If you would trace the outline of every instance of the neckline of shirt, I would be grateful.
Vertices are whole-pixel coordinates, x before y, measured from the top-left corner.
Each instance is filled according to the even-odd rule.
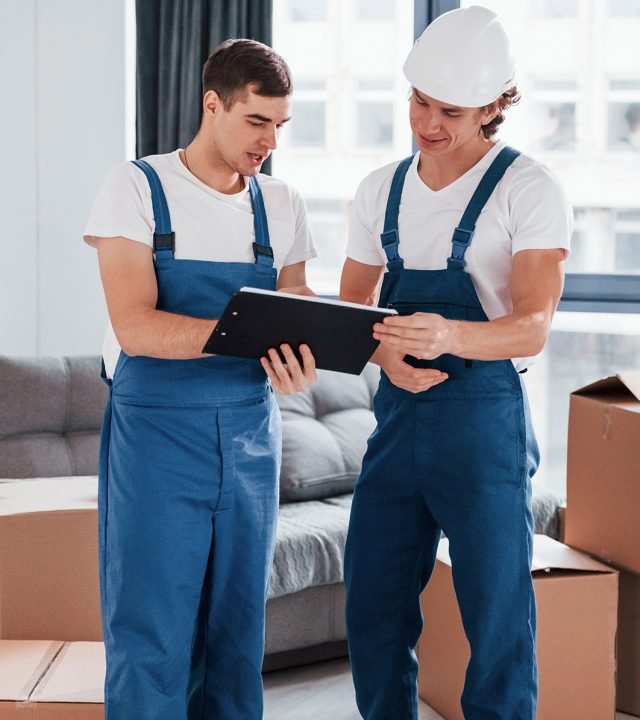
[[[236,193],[228,194],[218,191],[204,183],[200,180],[185,166],[180,157],[180,153],[183,149],[179,148],[169,154],[172,162],[178,166],[178,171],[187,179],[216,198],[231,203],[243,199],[248,193],[249,178],[243,176],[244,184],[243,189]]]
[[[486,170],[498,154],[505,146],[504,141],[498,140],[490,150],[474,165],[459,177],[444,187],[439,190],[434,190],[427,185],[418,174],[418,164],[420,155],[419,151],[415,153],[413,161],[411,165],[411,172],[413,177],[422,191],[431,196],[442,196],[455,190],[458,185],[464,183],[467,178],[479,170]]]

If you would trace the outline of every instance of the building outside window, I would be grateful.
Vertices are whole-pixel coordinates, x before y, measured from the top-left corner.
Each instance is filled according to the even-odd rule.
[[[394,121],[394,88],[393,78],[365,78],[356,81],[356,96],[355,129],[354,145],[365,150],[393,149]]]
[[[287,6],[286,10],[288,19],[291,23],[323,22],[327,20],[327,0],[286,0]]]

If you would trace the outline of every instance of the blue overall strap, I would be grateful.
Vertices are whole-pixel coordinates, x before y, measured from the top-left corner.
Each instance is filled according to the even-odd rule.
[[[398,252],[399,242],[398,221],[401,198],[406,174],[415,156],[410,156],[401,161],[397,167],[392,180],[386,207],[383,231],[381,237],[382,246],[387,258],[387,269],[392,270],[401,270],[404,266],[404,262]]]
[[[499,182],[508,168],[520,153],[512,148],[507,146],[501,150],[485,173],[481,180],[464,212],[459,224],[454,230],[452,240],[452,253],[447,262],[447,270],[462,270],[466,263],[464,257],[473,237],[477,220],[482,210]]]
[[[164,191],[157,173],[149,163],[143,160],[135,160],[131,161],[146,175],[150,186],[155,226],[153,240],[153,250],[156,255],[160,254],[164,257],[173,258],[175,247],[175,234],[172,230],[169,211]]]
[[[255,241],[253,244],[253,249],[257,264],[263,265],[269,267],[273,267],[273,251],[270,245],[270,239],[267,218],[262,193],[256,177],[253,176],[249,178],[249,191],[253,210],[254,222]]]

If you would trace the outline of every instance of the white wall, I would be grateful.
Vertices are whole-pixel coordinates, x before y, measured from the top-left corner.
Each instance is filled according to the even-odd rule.
[[[49,355],[99,353],[107,318],[94,251],[84,244],[81,236],[93,198],[108,169],[125,158],[125,0],[0,0],[0,139],[3,156],[0,168],[0,355]]]

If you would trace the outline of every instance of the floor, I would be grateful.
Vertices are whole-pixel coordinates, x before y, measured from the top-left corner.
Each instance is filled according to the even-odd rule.
[[[361,720],[355,704],[348,662],[345,658],[291,669],[268,673],[264,675],[265,695],[265,709],[264,720]],[[419,720],[445,720],[425,704],[421,703]],[[616,720],[633,720],[632,716],[616,713]]]

